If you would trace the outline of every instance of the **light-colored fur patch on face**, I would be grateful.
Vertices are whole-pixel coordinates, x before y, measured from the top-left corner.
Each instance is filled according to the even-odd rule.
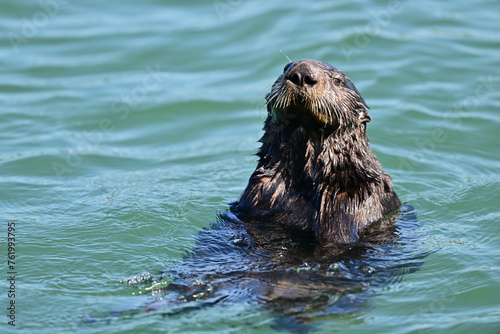
[[[272,113],[277,122],[284,122],[295,117],[301,113],[309,113],[317,120],[326,126],[337,127],[348,127],[367,122],[370,120],[366,109],[368,108],[349,78],[335,68],[321,62],[305,60],[288,64],[283,74],[279,76],[266,98],[269,112]],[[304,83],[303,79],[299,83],[295,72],[301,73],[309,78],[309,83]]]

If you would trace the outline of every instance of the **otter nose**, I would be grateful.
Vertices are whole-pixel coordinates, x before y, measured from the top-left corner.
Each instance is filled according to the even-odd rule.
[[[302,87],[311,87],[318,83],[319,75],[316,70],[312,66],[307,63],[300,63],[295,66],[291,69],[289,71],[286,75],[286,79],[291,82],[297,86]]]

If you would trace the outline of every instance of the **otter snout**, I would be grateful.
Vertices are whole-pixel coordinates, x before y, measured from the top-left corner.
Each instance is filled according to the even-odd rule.
[[[310,61],[300,61],[290,67],[285,75],[285,80],[290,82],[296,86],[300,88],[304,88],[311,87],[315,86],[318,82],[323,74],[323,70]]]

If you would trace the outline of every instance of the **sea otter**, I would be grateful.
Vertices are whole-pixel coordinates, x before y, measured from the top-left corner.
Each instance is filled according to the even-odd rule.
[[[218,308],[204,313],[202,319],[219,319],[213,314],[227,314],[229,326],[242,312],[247,317],[263,307],[273,311],[277,328],[306,333],[314,323],[333,314],[345,314],[355,311],[368,300],[370,295],[399,276],[419,269],[426,254],[417,251],[421,236],[413,208],[407,204],[402,206],[392,187],[389,175],[383,172],[380,164],[371,150],[366,133],[366,123],[370,121],[366,103],[347,76],[326,63],[312,60],[300,60],[288,64],[266,97],[268,113],[261,142],[258,165],[240,199],[219,215],[217,221],[201,230],[196,238],[196,244],[179,265],[171,267],[157,274],[123,281],[141,291],[152,291],[153,302],[149,299],[138,307],[109,313],[109,317],[129,316],[135,313],[158,312],[173,319],[187,312],[199,312],[208,307]],[[88,323],[109,319],[107,314],[88,317]],[[193,323],[193,330],[199,330],[200,323]]]
[[[366,125],[370,120],[367,105],[350,79],[336,68],[324,62],[313,60],[300,60],[288,63],[266,97],[268,115],[264,125],[264,134],[260,140],[262,145],[257,154],[259,158],[258,165],[240,199],[231,205],[231,211],[242,221],[264,221],[271,224],[281,224],[294,233],[311,233],[321,245],[353,244],[357,242],[363,230],[400,208],[401,203],[393,188],[390,176],[382,170],[381,165],[372,151],[366,133]]]

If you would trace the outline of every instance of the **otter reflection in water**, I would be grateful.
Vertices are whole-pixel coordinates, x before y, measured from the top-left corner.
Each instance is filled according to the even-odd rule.
[[[258,165],[240,199],[230,205],[230,210],[221,214],[218,222],[200,232],[195,248],[184,260],[182,265],[150,279],[151,288],[162,279],[167,279],[168,287],[158,291],[158,300],[144,307],[143,311],[157,311],[173,316],[179,312],[208,305],[225,305],[238,302],[265,306],[278,313],[278,318],[289,316],[298,324],[328,315],[353,311],[377,288],[406,272],[418,268],[422,258],[418,251],[418,227],[411,207],[401,203],[392,187],[392,183],[370,148],[365,128],[370,119],[365,102],[349,78],[334,67],[319,61],[303,60],[288,63],[266,96],[268,115],[265,121]]]

